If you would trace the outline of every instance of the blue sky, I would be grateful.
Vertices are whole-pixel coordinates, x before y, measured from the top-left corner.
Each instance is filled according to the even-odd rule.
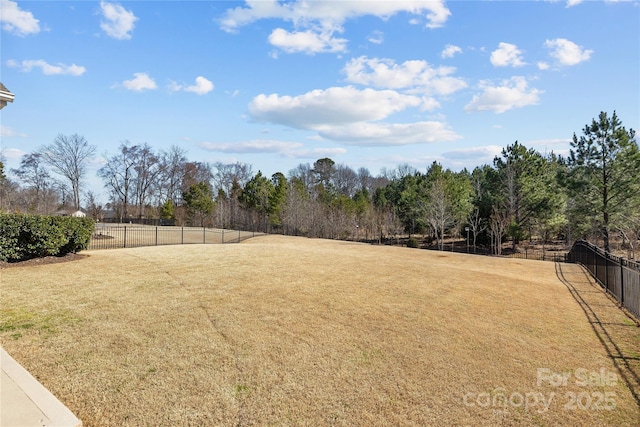
[[[15,101],[0,112],[2,152],[9,168],[19,165],[20,156],[53,141],[57,134],[80,134],[99,149],[89,171],[89,184],[100,194],[101,184],[94,175],[105,154],[113,154],[121,142],[148,143],[158,150],[177,145],[186,149],[191,160],[228,163],[240,161],[269,175],[326,157],[355,168],[367,167],[373,175],[406,162],[422,171],[435,160],[455,170],[491,162],[494,155],[516,140],[540,151],[568,152],[570,138],[602,111],[616,111],[626,127],[640,128],[640,3],[636,1],[276,1],[23,1],[1,0],[0,80],[16,95]]]

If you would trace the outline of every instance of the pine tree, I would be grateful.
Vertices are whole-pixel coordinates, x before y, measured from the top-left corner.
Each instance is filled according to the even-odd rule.
[[[568,161],[569,169],[569,187],[574,206],[574,219],[593,220],[592,226],[602,234],[605,250],[610,252],[610,234],[612,227],[625,222],[629,215],[640,210],[640,153],[633,129],[626,130],[615,111],[610,118],[606,112],[601,112],[597,120],[593,119],[591,124],[584,127],[582,136],[578,137],[574,134]]]

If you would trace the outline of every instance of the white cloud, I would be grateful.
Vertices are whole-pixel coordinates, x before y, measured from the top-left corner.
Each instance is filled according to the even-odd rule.
[[[364,16],[375,16],[385,19],[402,12],[427,17],[427,28],[435,28],[443,26],[450,14],[443,0],[377,1],[344,1],[338,2],[295,0],[288,2],[281,2],[277,0],[247,0],[244,6],[228,9],[223,18],[219,21],[222,29],[229,32],[234,32],[241,27],[262,19],[280,19],[293,24],[294,32],[277,27],[269,36],[270,43],[288,53],[346,52],[347,39],[334,37],[334,33],[342,33],[344,21]],[[371,43],[382,43],[382,37],[368,37]],[[273,58],[277,57],[277,53],[272,53]]]
[[[457,54],[462,53],[462,49],[459,47],[454,45],[448,44],[447,44],[441,53],[441,57],[444,58],[451,58],[455,56]]]
[[[568,138],[553,138],[555,139],[537,140],[525,141],[524,144],[525,146],[532,147],[536,148],[536,150],[544,155],[547,155],[553,152],[555,155],[569,156],[570,146],[572,139]]]
[[[232,32],[241,27],[262,19],[266,19],[279,18],[287,20],[293,19],[293,14],[290,5],[284,4],[281,5],[277,0],[246,0],[246,7],[239,6],[235,8],[227,10],[224,17],[220,21],[221,28],[225,31]]]
[[[443,122],[431,121],[422,121],[411,123],[381,123],[359,122],[341,126],[323,126],[318,129],[320,136],[345,143],[366,146],[401,145],[420,144],[442,142],[451,142],[462,138]]]
[[[427,96],[423,97],[422,98],[422,103],[420,107],[421,111],[432,111],[441,107],[440,103],[435,99],[431,97],[425,97]]]
[[[567,0],[567,4],[566,7],[569,8],[577,5],[583,2],[585,0]]]
[[[126,89],[138,92],[145,90],[153,90],[157,88],[157,84],[155,82],[148,74],[144,73],[134,73],[134,78],[130,80],[126,80],[121,83]]]
[[[551,50],[550,55],[552,57],[561,65],[568,66],[576,65],[589,59],[594,50],[587,50],[571,41],[563,38],[559,38],[552,40],[546,40],[545,46]]]
[[[502,147],[495,145],[489,145],[485,146],[480,146],[456,149],[451,150],[447,152],[442,153],[441,158],[437,160],[445,166],[455,169],[467,168],[468,170],[472,170],[476,167],[483,164],[491,164],[496,155],[501,155]]]
[[[31,34],[36,34],[40,31],[39,20],[35,18],[31,12],[21,10],[16,2],[8,0],[0,0],[0,21],[2,24],[2,29],[8,32],[21,36],[25,36]]]
[[[210,92],[214,89],[214,84],[203,76],[198,76],[195,80],[195,85],[187,86],[189,87],[184,88],[185,91],[195,93],[199,95],[203,95]]]
[[[425,101],[416,96],[402,94],[392,90],[356,89],[348,85],[347,87],[334,87],[324,90],[315,90],[299,96],[260,95],[254,98],[249,106],[249,113],[254,120],[278,124],[300,129],[316,131],[322,138],[329,139],[343,143],[367,146],[396,145],[414,144],[456,140],[461,138],[442,121],[423,121],[412,123],[381,123],[380,121],[393,114],[411,107],[421,107]]]
[[[485,146],[481,146],[456,149],[442,153],[443,158],[450,160],[475,160],[479,163],[488,162],[492,161],[495,156],[500,155],[503,148],[496,145],[489,145]]]
[[[347,40],[342,38],[335,38],[332,31],[326,31],[316,32],[312,30],[289,32],[281,28],[276,28],[270,35],[268,39],[271,44],[287,53],[298,53],[300,52],[309,54],[329,52],[345,52]]]
[[[292,154],[297,158],[305,158],[316,159],[326,157],[333,157],[341,155],[346,153],[348,151],[346,149],[339,147],[318,147],[320,148],[304,149],[297,150]]]
[[[16,134],[14,130],[6,126],[0,124],[0,137],[11,137],[16,135],[14,134]]]
[[[5,148],[0,151],[0,155],[7,159],[20,159],[24,154],[25,156],[26,152],[22,150],[15,148]]]
[[[202,76],[198,76],[195,80],[195,84],[190,86],[186,86],[179,83],[175,81],[170,81],[167,88],[170,92],[176,92],[183,91],[195,93],[199,95],[203,95],[208,93],[212,91],[215,87],[213,83],[206,78]]]
[[[548,70],[550,67],[548,63],[543,61],[539,61],[537,64],[539,70]]]
[[[184,86],[180,84],[175,81],[171,80],[168,85],[167,88],[170,92],[178,92],[184,89]]]
[[[199,145],[206,150],[229,153],[238,153],[242,154],[251,153],[283,153],[290,152],[303,146],[303,143],[271,140],[253,140],[251,141],[218,143],[210,142],[204,142]]]
[[[300,129],[313,129],[325,124],[337,125],[361,121],[378,120],[383,119],[393,113],[401,111],[411,106],[416,107],[421,104],[421,99],[415,96],[401,94],[391,90],[377,90],[369,89],[359,90],[350,86],[345,87],[334,87],[324,90],[316,90],[294,97],[275,94],[266,95],[262,94],[255,97],[249,105],[249,112],[253,119],[259,121],[276,123]]]
[[[6,64],[10,67],[16,67],[25,72],[29,72],[34,68],[40,68],[44,75],[63,75],[80,76],[86,72],[86,68],[83,66],[79,66],[75,64],[67,65],[60,63],[55,65],[49,64],[43,60],[24,60],[20,62],[13,60],[8,60]]]
[[[464,107],[465,111],[473,112],[486,111],[492,111],[499,114],[515,108],[521,108],[526,106],[538,104],[540,95],[543,91],[533,88],[529,88],[526,78],[517,76],[502,82],[500,86],[491,86],[489,82],[484,81],[480,83],[482,93],[474,96],[472,100]]]
[[[392,59],[369,58],[364,56],[350,60],[343,69],[347,81],[354,83],[382,88],[395,89],[414,89],[419,92],[440,95],[448,95],[466,87],[466,82],[462,79],[451,76],[457,70],[453,67],[433,67],[423,60],[410,60],[397,65]]]
[[[223,30],[230,32],[261,19],[280,19],[293,22],[297,26],[308,26],[319,23],[325,28],[341,26],[346,20],[368,15],[372,15],[385,19],[401,12],[424,16],[428,21],[427,27],[434,28],[442,27],[451,14],[443,0],[375,1],[347,1],[335,2],[298,0],[282,3],[277,0],[246,0],[244,8],[242,6],[227,10],[220,24]]]
[[[493,66],[500,67],[509,66],[516,67],[520,67],[527,64],[522,60],[522,51],[518,49],[516,45],[508,43],[501,42],[496,50],[491,53],[490,60]]]
[[[376,44],[382,44],[384,41],[384,33],[378,30],[374,30],[368,38],[367,40],[371,43]]]
[[[131,33],[134,29],[135,23],[138,19],[132,11],[128,11],[118,3],[112,3],[101,1],[100,6],[104,20],[101,22],[100,27],[104,30],[106,34],[113,38],[122,40],[131,38]]]
[[[2,125],[0,125],[0,137],[25,137],[28,135],[20,133],[17,132],[13,129],[9,127]]]
[[[283,157],[294,158],[318,158],[318,156],[327,156],[338,155],[346,153],[346,149],[338,147],[322,148],[305,148],[303,144],[298,142],[294,142],[271,140],[254,140],[250,141],[246,141],[230,143],[224,143],[204,142],[199,145],[204,149],[210,151],[239,154],[264,153],[277,154]]]

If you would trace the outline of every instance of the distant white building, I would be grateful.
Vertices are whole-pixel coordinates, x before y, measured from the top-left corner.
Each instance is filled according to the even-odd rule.
[[[81,217],[86,217],[86,213],[80,210],[73,212],[63,209],[57,211],[52,215],[57,216],[62,216]]]

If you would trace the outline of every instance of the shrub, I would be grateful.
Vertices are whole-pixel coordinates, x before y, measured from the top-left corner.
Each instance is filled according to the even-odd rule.
[[[50,217],[33,215],[25,215],[23,221],[20,225],[20,230],[18,238],[18,251],[23,253],[21,259],[27,259],[54,255],[58,255],[61,247],[66,241],[63,230],[56,226],[54,218]]]
[[[57,217],[56,219],[61,223],[61,228],[63,229],[67,239],[67,243],[61,247],[60,252],[61,254],[74,253],[87,249],[94,229],[94,221],[90,218]]]
[[[419,248],[419,244],[417,239],[414,237],[412,237],[407,240],[407,247],[412,248]]]
[[[16,215],[9,215],[0,213],[0,261],[8,261],[20,258],[19,251],[18,239],[19,235],[19,217]]]
[[[72,252],[76,252],[87,248],[94,226],[93,220],[86,218],[58,217],[17,214],[6,214],[0,213],[0,261],[16,262],[39,257],[62,255]]]

